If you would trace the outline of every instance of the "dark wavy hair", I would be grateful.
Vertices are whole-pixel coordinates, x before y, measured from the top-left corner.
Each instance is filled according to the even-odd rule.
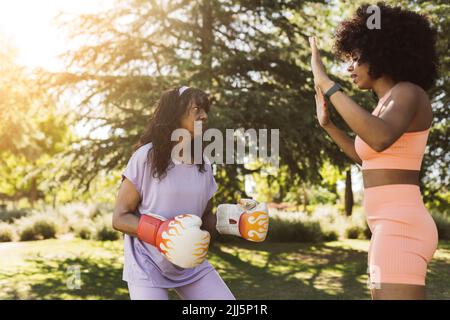
[[[176,145],[177,141],[171,141],[171,135],[174,130],[180,127],[180,122],[182,117],[193,101],[198,106],[208,112],[210,108],[210,102],[207,94],[199,89],[193,88],[189,88],[184,91],[180,97],[179,93],[180,86],[171,90],[165,91],[160,98],[147,126],[138,143],[135,147],[135,150],[148,143],[152,142],[152,148],[147,155],[151,166],[152,177],[162,179],[166,176],[167,172],[174,164],[171,160],[171,156],[172,148]],[[202,163],[197,165],[200,172],[205,172],[203,157],[202,158]],[[191,158],[193,158],[192,154],[194,149],[192,140],[191,151]]]
[[[406,81],[411,82],[427,90],[433,86],[438,75],[438,62],[436,46],[437,31],[430,23],[426,16],[398,7],[390,7],[380,1],[377,5],[380,9],[381,23],[381,29],[368,29],[367,21],[373,12],[367,13],[368,4],[364,4],[357,9],[353,17],[341,23],[336,32],[335,37],[334,50],[340,58],[344,59],[356,52],[360,54],[360,63],[369,63],[369,74],[372,78],[376,79],[384,75],[391,77],[395,82]]]

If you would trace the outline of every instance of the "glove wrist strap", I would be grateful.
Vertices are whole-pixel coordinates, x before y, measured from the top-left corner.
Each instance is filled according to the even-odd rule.
[[[149,215],[143,214],[140,218],[137,233],[137,235],[139,239],[148,243],[156,247],[156,243],[157,233],[163,221],[155,217]]]

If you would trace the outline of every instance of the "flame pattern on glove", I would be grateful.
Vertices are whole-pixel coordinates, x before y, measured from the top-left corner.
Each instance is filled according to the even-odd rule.
[[[162,232],[161,237],[162,238],[158,246],[160,250],[167,258],[171,262],[185,268],[191,268],[201,264],[207,255],[210,241],[210,234],[206,231],[201,230],[198,228],[192,228],[196,226],[200,227],[202,220],[197,216],[189,214],[177,215],[172,221],[170,221],[166,230]],[[180,265],[180,261],[190,261],[189,264]],[[191,258],[189,259],[185,258],[188,254]],[[196,259],[191,259],[193,255]]]
[[[260,242],[264,241],[266,237],[268,232],[269,222],[269,217],[266,212],[258,211],[248,213],[244,213],[241,219],[240,230],[241,235],[248,240],[256,242]]]

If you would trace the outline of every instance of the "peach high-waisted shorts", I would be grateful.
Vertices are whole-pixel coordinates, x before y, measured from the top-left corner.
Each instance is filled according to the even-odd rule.
[[[364,206],[368,224],[372,234],[368,258],[369,274],[371,284],[384,283],[391,283],[425,285],[427,266],[437,248],[438,238],[437,228],[434,221],[424,205],[419,187],[415,185],[401,184],[394,184],[368,188],[364,189]]]

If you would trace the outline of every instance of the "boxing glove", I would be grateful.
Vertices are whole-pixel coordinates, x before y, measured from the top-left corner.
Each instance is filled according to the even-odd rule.
[[[269,224],[269,218],[267,206],[265,203],[258,203],[257,201],[250,199],[243,199],[237,204],[220,204],[217,209],[217,221],[216,228],[219,233],[239,236],[249,241],[260,242],[264,241],[267,235]]]
[[[195,215],[189,214],[183,214],[167,220],[160,216],[152,214],[143,214],[140,218],[137,232],[138,238],[154,246],[172,263],[183,268],[192,268],[201,264],[205,259],[207,254],[210,241],[210,233],[200,229],[202,222],[201,218]]]

